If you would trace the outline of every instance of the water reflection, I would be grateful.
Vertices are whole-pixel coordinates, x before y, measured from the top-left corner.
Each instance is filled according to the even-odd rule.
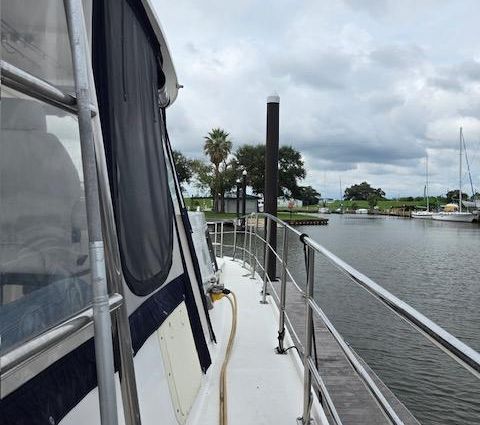
[[[331,216],[331,223],[325,227],[306,227],[301,229],[343,259],[433,320],[476,350],[480,350],[480,312],[478,308],[480,299],[480,284],[478,264],[478,249],[480,245],[480,227],[475,225],[389,218],[361,219],[344,216]],[[316,299],[344,336],[423,424],[469,424],[480,423],[480,382],[401,320],[382,306],[363,290],[355,285],[324,261],[317,260],[317,276]],[[303,272],[303,259],[297,250],[289,250],[289,259],[300,279],[304,279]]]

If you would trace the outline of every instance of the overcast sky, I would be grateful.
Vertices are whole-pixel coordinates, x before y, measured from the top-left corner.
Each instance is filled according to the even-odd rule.
[[[475,187],[480,187],[480,24],[480,0],[321,0],[309,1],[283,0],[270,1],[182,0],[154,0],[170,46],[180,83],[184,85],[175,104],[168,111],[169,131],[174,148],[191,157],[202,157],[203,138],[212,127],[222,127],[230,133],[235,148],[243,143],[265,143],[266,97],[276,90],[280,96],[280,143],[291,145],[302,152],[307,168],[307,177],[303,184],[310,185],[329,197],[339,197],[339,178],[345,186],[365,180],[384,189],[388,196],[423,195],[425,154],[429,155],[431,193],[439,194],[458,187],[458,130],[463,125]]]

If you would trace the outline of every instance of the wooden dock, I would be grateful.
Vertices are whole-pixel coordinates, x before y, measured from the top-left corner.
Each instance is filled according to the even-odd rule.
[[[314,218],[310,219],[296,219],[288,220],[290,219],[283,220],[288,224],[294,226],[304,226],[309,225],[307,226],[316,225],[327,225],[328,223],[328,218]]]
[[[376,401],[363,382],[350,365],[339,345],[320,319],[315,318],[315,332],[319,371],[325,383],[340,417],[344,425],[389,425],[390,423]],[[297,335],[302,343],[305,336],[305,303],[303,298],[291,282],[287,282],[286,309],[287,314]],[[360,360],[401,420],[407,425],[421,425],[411,413],[386,386],[361,358],[357,355]],[[274,282],[273,286],[278,295],[280,290],[280,282]]]

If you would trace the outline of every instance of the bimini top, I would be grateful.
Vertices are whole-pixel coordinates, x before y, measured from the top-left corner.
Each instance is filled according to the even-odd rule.
[[[163,67],[162,67],[166,80],[166,91],[170,101],[169,102],[168,106],[174,103],[178,94],[178,90],[181,86],[179,85],[175,68],[172,59],[168,44],[159,20],[151,0],[141,0],[152,27],[157,37],[157,39],[161,47],[161,52],[163,60]]]
[[[450,203],[445,205],[443,211],[446,212],[453,212],[458,211],[459,208],[457,204]]]

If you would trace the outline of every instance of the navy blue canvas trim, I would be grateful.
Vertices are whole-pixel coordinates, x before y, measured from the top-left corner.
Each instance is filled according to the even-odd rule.
[[[96,387],[96,370],[94,350],[94,342],[92,338],[59,360],[11,394],[0,401],[0,424],[5,425],[47,425],[56,424],[85,396]]]
[[[132,347],[135,355],[146,341],[159,327],[164,321],[182,301],[186,301],[187,278],[184,273],[167,284],[161,289],[148,298],[143,304],[132,313],[129,317],[132,341]],[[188,311],[190,317],[192,312]]]
[[[7,397],[0,401],[0,425],[47,425],[56,424],[90,392],[97,386],[94,344],[93,337],[53,364]],[[145,342],[159,327],[180,303],[185,300],[192,328],[199,323],[198,312],[195,316],[196,307],[191,300],[192,296],[187,276],[182,274],[166,285],[145,301],[129,318],[130,322],[133,348],[135,355]],[[197,343],[198,336],[194,339]]]
[[[200,318],[190,279],[187,270],[184,253],[181,244],[179,247],[180,250],[183,268],[185,272],[185,300],[189,317],[195,344],[199,360],[203,373],[205,373],[211,364],[211,359],[208,347],[204,335],[203,329]],[[175,226],[178,240],[180,240],[177,223],[175,221]],[[192,256],[196,254],[193,252]]]

